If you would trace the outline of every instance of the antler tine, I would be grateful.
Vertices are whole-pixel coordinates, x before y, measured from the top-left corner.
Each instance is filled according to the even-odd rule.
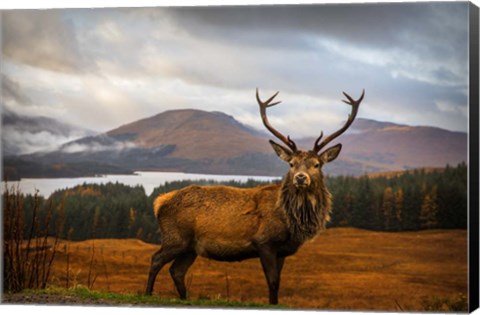
[[[342,100],[344,103],[354,106],[352,105],[356,105],[358,107],[362,100],[363,100],[365,92],[363,89],[362,94],[359,99],[355,101],[353,98],[346,93],[345,92],[341,92],[343,93],[346,98],[347,96],[348,101]]]
[[[278,131],[271,126],[268,120],[266,112],[266,108],[279,104],[282,101],[276,101],[278,102],[271,103],[278,94],[278,91],[267,100],[264,102],[260,100],[259,94],[258,87],[256,90],[256,98],[259,105],[262,121],[264,125],[271,133],[285,144],[294,152],[298,151],[297,150],[296,144],[291,140],[289,136],[286,137]]]
[[[260,99],[258,91],[258,87],[256,90],[256,94],[257,102],[262,104],[261,106],[269,107],[274,106],[282,102],[280,101],[278,101],[274,103],[270,104],[270,103],[279,93],[279,91],[278,91],[267,100],[268,101],[262,102]]]
[[[314,144],[314,152],[318,152],[320,150],[319,143],[321,139],[323,136],[323,132],[322,130],[319,136],[316,140]]]
[[[352,109],[344,126],[326,138],[319,144],[319,142],[323,135],[323,131],[318,139],[315,141],[314,148],[314,152],[318,153],[321,149],[325,147],[326,145],[346,131],[353,122],[357,114],[359,106],[363,99],[365,94],[365,90],[363,89],[362,94],[358,100],[354,100],[351,96],[344,92],[343,93],[348,100],[341,100],[345,103],[352,106]]]

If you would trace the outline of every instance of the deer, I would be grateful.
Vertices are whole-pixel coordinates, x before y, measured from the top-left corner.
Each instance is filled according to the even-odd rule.
[[[151,296],[157,275],[164,265],[173,261],[169,270],[180,299],[187,299],[185,275],[198,256],[219,261],[241,261],[246,259],[259,258],[268,287],[270,304],[278,304],[278,295],[281,273],[286,257],[294,255],[306,241],[314,238],[320,231],[325,229],[331,214],[332,196],[326,186],[322,166],[337,159],[342,147],[341,143],[326,148],[328,144],[345,132],[354,120],[365,94],[364,89],[359,99],[355,100],[343,91],[346,99],[342,101],[351,106],[351,112],[343,126],[322,140],[323,130],[314,143],[313,149],[306,151],[299,150],[290,136],[286,137],[272,126],[267,117],[266,109],[281,102],[273,102],[279,91],[265,101],[261,101],[257,87],[256,96],[263,125],[284,145],[268,140],[278,157],[289,164],[289,170],[278,184],[268,184],[251,188],[237,188],[226,186],[204,186],[192,185],[185,188],[159,195],[154,201],[153,206],[154,214],[158,222],[161,236],[161,247],[152,256],[145,293]]]

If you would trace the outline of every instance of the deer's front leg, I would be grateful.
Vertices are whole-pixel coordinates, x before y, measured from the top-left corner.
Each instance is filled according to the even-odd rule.
[[[277,258],[276,252],[270,248],[262,245],[259,249],[259,255],[263,270],[265,275],[269,290],[269,304],[278,304],[278,293],[280,282],[280,270],[279,262]]]

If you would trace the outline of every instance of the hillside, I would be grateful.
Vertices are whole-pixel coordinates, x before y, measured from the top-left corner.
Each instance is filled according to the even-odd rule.
[[[131,140],[137,146],[150,149],[166,145],[175,145],[175,149],[169,157],[197,160],[208,159],[219,159],[230,158],[253,153],[271,153],[267,140],[260,133],[241,124],[232,117],[220,112],[209,112],[185,109],[165,112],[152,117],[128,124],[107,132],[108,136],[114,137],[131,135]]]
[[[443,129],[425,126],[387,126],[363,132],[350,134],[343,139],[344,149],[345,147],[344,155],[352,159],[369,163],[380,163],[384,168],[393,170],[408,169],[420,167],[441,167],[447,164],[455,165],[466,160],[467,154],[467,137],[465,133],[453,132]]]
[[[287,168],[284,162],[277,158],[267,140],[273,137],[265,132],[256,130],[239,122],[232,117],[223,113],[187,109],[167,111],[151,117],[126,124],[102,134],[82,138],[65,143],[55,151],[25,155],[4,160],[4,164],[8,178],[80,176],[110,173],[130,173],[137,170],[177,171],[191,173],[229,174],[250,175],[283,175]],[[454,132],[428,126],[409,126],[358,118],[349,130],[336,140],[343,144],[342,152],[337,160],[325,167],[325,173],[332,175],[361,175],[367,173],[390,171],[429,167],[443,167],[447,164],[454,165],[467,160],[467,133]],[[296,139],[298,147],[306,149],[312,147],[315,138]]]
[[[364,169],[366,173],[371,173],[373,168],[375,172],[405,170],[409,169],[429,167],[443,167],[447,164],[456,165],[467,160],[467,133],[454,132],[434,127],[424,126],[408,126],[359,118],[352,125],[351,130],[347,131],[338,141],[343,144],[340,160],[360,164]],[[314,138],[302,139],[303,144],[313,143]]]

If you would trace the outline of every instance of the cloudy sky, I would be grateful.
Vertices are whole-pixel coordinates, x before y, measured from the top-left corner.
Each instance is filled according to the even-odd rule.
[[[295,138],[318,135],[321,129],[327,132],[337,128],[349,113],[349,109],[342,101],[342,90],[357,98],[365,88],[366,96],[359,113],[359,117],[412,125],[430,125],[457,131],[467,132],[468,89],[468,3],[425,3],[283,5],[271,6],[125,8],[38,10],[7,10],[2,13],[2,81],[3,103],[6,109],[24,115],[42,115],[101,132],[107,131],[120,125],[176,108],[191,108],[228,113],[243,123],[262,129],[254,88],[259,87],[263,99],[278,90],[281,104],[269,110],[270,120],[279,129]]]

